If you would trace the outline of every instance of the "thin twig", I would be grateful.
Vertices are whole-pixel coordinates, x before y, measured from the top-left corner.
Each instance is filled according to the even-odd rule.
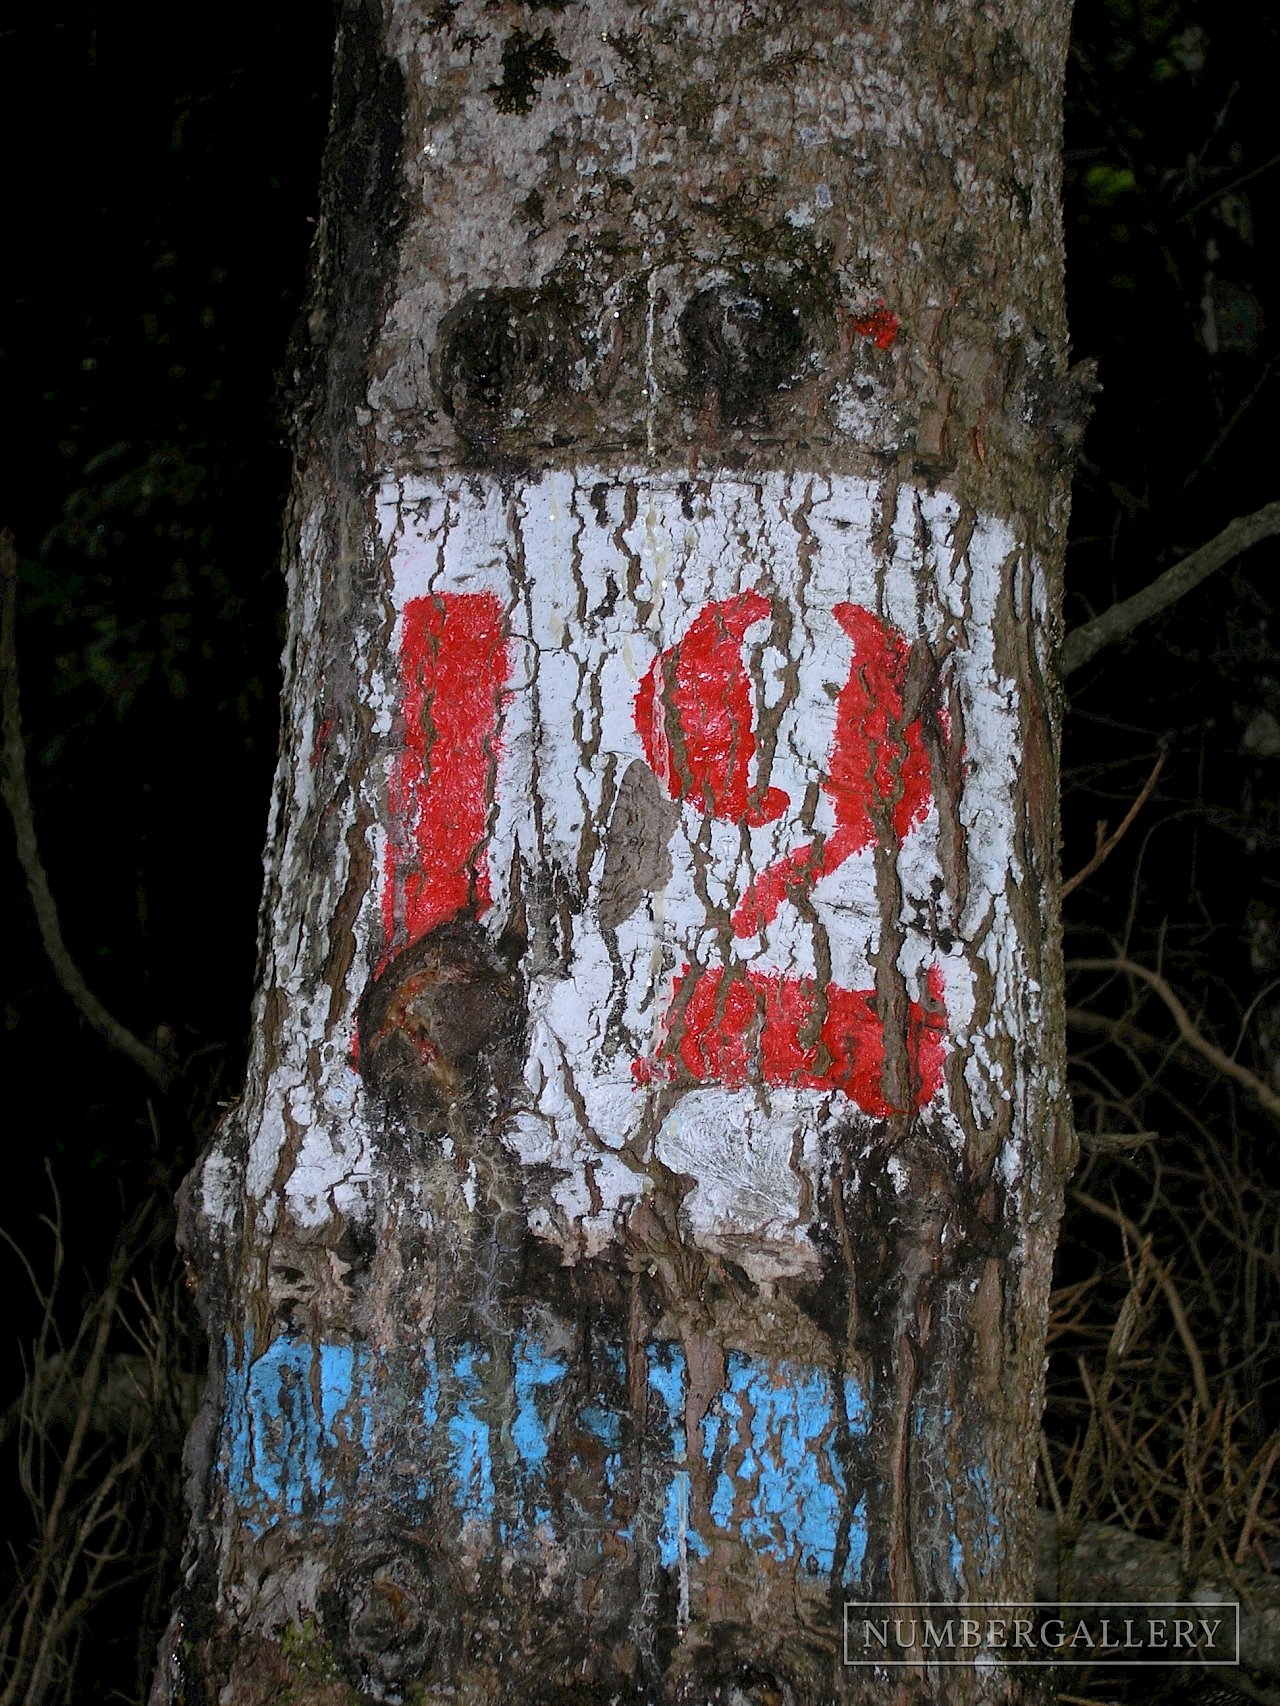
[[[1177,563],[1136,594],[1113,605],[1101,615],[1073,630],[1065,639],[1060,659],[1060,670],[1063,678],[1090,661],[1103,647],[1127,637],[1137,626],[1162,612],[1240,554],[1263,539],[1280,533],[1280,502],[1272,502],[1248,516],[1235,518],[1215,537]]]
[[[1271,1486],[1271,1475],[1280,1451],[1280,1432],[1269,1443],[1265,1462],[1257,1478],[1246,1514],[1234,1559],[1235,1565],[1243,1567],[1258,1519],[1263,1498]]]
[[[1105,823],[1098,825],[1098,844],[1090,861],[1062,885],[1061,895],[1064,899],[1101,866],[1123,837],[1150,796],[1165,763],[1166,754],[1162,751],[1158,756],[1155,764],[1145,784],[1114,834],[1104,841]]]
[[[1191,1365],[1198,1401],[1205,1414],[1213,1413],[1213,1404],[1202,1356],[1190,1327],[1182,1301],[1168,1269],[1155,1254],[1151,1246],[1151,1239],[1123,1212],[1075,1188],[1071,1193],[1074,1200],[1091,1211],[1113,1222],[1139,1245],[1144,1260],[1150,1263],[1153,1277],[1160,1286]]]
[[[1128,1152],[1160,1141],[1161,1133],[1150,1130],[1129,1133],[1119,1132],[1083,1132],[1077,1134],[1081,1148],[1090,1155],[1113,1155]]]
[[[1085,1434],[1073,1472],[1064,1525],[1069,1533],[1077,1532],[1080,1523],[1082,1508],[1101,1442],[1102,1413],[1130,1342],[1141,1320],[1145,1304],[1143,1289],[1146,1268],[1153,1263],[1150,1239],[1138,1239],[1138,1268],[1109,1334],[1099,1387],[1095,1391],[1082,1358],[1076,1358],[1081,1382],[1089,1401],[1089,1414]],[[1129,1253],[1126,1247],[1125,1258],[1128,1266]]]
[[[16,635],[17,557],[11,533],[0,531],[0,692],[3,726],[3,773],[0,790],[14,826],[19,860],[27,881],[44,949],[61,987],[85,1019],[114,1048],[125,1055],[162,1089],[168,1085],[172,1073],[166,1062],[109,1013],[87,985],[64,943],[58,912],[39,851],[26,772],[25,749],[21,732]]]
[[[1219,1071],[1242,1085],[1274,1119],[1280,1120],[1280,1096],[1260,1077],[1233,1059],[1205,1036],[1196,1026],[1169,984],[1160,974],[1126,958],[1109,959],[1084,959],[1068,962],[1067,970],[1124,973],[1146,982],[1162,1000],[1172,1017],[1183,1040]]]
[[[1047,1438],[1042,1427],[1039,1433],[1039,1455],[1045,1487],[1060,1523],[1065,1520],[1065,1513],[1053,1468],[1051,1455]]]

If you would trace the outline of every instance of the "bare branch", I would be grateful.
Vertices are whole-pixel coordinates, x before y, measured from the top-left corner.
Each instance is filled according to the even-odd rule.
[[[1105,840],[1105,822],[1099,824],[1096,850],[1090,861],[1062,885],[1061,894],[1064,899],[1102,865],[1123,837],[1150,796],[1165,763],[1166,754],[1161,752],[1144,786],[1115,832]]]
[[[1065,639],[1060,658],[1060,672],[1064,678],[1091,660],[1104,647],[1128,636],[1136,627],[1165,610],[1255,543],[1280,533],[1280,502],[1274,502],[1249,515],[1232,520],[1219,534],[1163,573],[1140,592],[1111,606],[1103,614],[1073,630]]]
[[[1154,1278],[1162,1291],[1191,1366],[1198,1400],[1204,1412],[1210,1413],[1214,1406],[1201,1354],[1190,1326],[1182,1300],[1169,1270],[1154,1253],[1151,1237],[1119,1209],[1105,1203],[1078,1189],[1072,1189],[1072,1197],[1092,1212],[1109,1220],[1122,1229],[1140,1249],[1142,1260],[1150,1265]]]
[[[1148,1130],[1132,1132],[1099,1132],[1078,1134],[1081,1148],[1089,1154],[1117,1154],[1144,1147],[1160,1140],[1160,1133]]]
[[[110,1045],[126,1056],[162,1089],[169,1083],[172,1074],[166,1062],[110,1014],[89,988],[65,945],[55,902],[39,852],[28,785],[20,716],[16,635],[17,557],[11,533],[0,531],[0,690],[3,724],[3,773],[0,789],[15,829],[18,856],[28,885],[44,949],[61,986],[83,1017]]]
[[[1273,1118],[1280,1120],[1280,1096],[1260,1077],[1233,1059],[1205,1036],[1194,1023],[1167,981],[1158,973],[1127,958],[1083,959],[1069,962],[1067,969],[1080,971],[1119,972],[1144,980],[1161,999],[1172,1017],[1183,1040],[1221,1073],[1241,1084]]]

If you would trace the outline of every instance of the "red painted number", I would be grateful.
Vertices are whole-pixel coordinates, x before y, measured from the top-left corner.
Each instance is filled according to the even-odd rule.
[[[757,742],[752,728],[753,694],[741,650],[747,629],[771,614],[768,600],[758,592],[751,591],[705,606],[692,622],[683,640],[654,659],[637,692],[634,718],[651,768],[675,800],[685,798],[716,817],[759,825],[776,819],[790,803],[786,794],[773,787],[762,793],[749,780]]]
[[[796,848],[757,877],[733,915],[734,934],[745,938],[773,920],[790,891],[807,889],[878,839],[877,819],[889,824],[898,843],[925,816],[931,797],[930,769],[919,718],[902,728],[902,696],[910,649],[904,637],[861,606],[841,602],[833,612],[855,647],[850,675],[837,700],[835,732],[824,789],[831,798],[837,827],[830,836]]]
[[[841,1091],[877,1118],[893,1112],[883,1096],[884,1033],[871,990],[860,991],[771,972],[732,967],[705,969],[676,983],[669,1016],[673,1028],[658,1060],[636,1063],[638,1081],[680,1074],[739,1088],[754,1075],[770,1084]],[[836,701],[836,725],[823,788],[831,799],[836,828],[785,853],[754,880],[733,913],[734,935],[748,938],[773,921],[784,902],[808,889],[882,837],[900,842],[926,815],[933,790],[920,719],[904,724],[903,696],[911,648],[902,634],[859,605],[837,604],[833,614],[854,645],[850,674]],[[762,594],[749,592],[705,607],[693,620],[684,639],[654,662],[636,696],[636,720],[651,766],[670,794],[717,816],[759,825],[777,817],[790,801],[783,791],[748,782],[755,747],[751,685],[740,651],[747,628],[770,613]],[[940,1085],[946,1020],[941,974],[935,967],[929,974],[927,1006],[911,1003],[908,1040],[913,1106],[924,1106]]]
[[[499,717],[510,672],[502,606],[495,593],[434,595],[410,601],[404,608],[400,657],[403,686],[404,748],[394,762],[390,790],[393,831],[387,850],[383,902],[387,941],[402,950],[466,907],[479,916],[490,904],[487,846],[489,802],[497,757]]]
[[[883,1096],[884,1027],[875,1007],[875,990],[849,990],[831,983],[821,992],[813,979],[739,968],[733,975],[712,967],[676,980],[672,1006],[680,1015],[676,1033],[658,1061],[637,1063],[637,1081],[672,1080],[682,1071],[694,1080],[738,1088],[759,1080],[774,1086],[841,1091],[872,1117],[885,1118],[896,1111]],[[929,1101],[941,1083],[945,1050],[945,1013],[941,972],[931,967],[928,978],[928,1006],[910,1002],[907,1041],[912,1106],[919,1108]]]

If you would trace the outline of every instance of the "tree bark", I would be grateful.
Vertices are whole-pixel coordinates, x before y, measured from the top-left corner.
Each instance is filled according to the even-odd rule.
[[[344,6],[307,351],[298,357],[298,460],[289,531],[285,731],[270,829],[261,975],[247,1092],[185,1188],[184,1228],[216,1349],[209,1410],[191,1445],[192,1540],[180,1629],[164,1662],[192,1700],[917,1701],[1020,1699],[1018,1678],[914,1664],[879,1675],[843,1664],[843,1602],[1008,1599],[1031,1593],[1034,1455],[1050,1268],[1072,1140],[1064,1090],[1057,886],[1055,653],[1072,407],[1062,308],[1057,132],[1068,7],[835,3],[392,0]]]

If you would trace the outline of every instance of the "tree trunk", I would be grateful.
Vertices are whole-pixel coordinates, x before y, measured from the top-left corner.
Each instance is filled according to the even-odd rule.
[[[1031,1592],[1033,1467],[1051,1258],[1072,1142],[1064,1092],[1057,898],[1055,643],[1074,403],[1065,358],[1057,189],[1064,2],[961,5],[591,0],[344,3],[307,358],[300,360],[284,739],[270,831],[261,982],[247,1092],[186,1187],[184,1225],[216,1351],[209,1412],[192,1440],[190,1564],[157,1699],[260,1701],[998,1701],[1020,1697],[1016,1679],[923,1664],[881,1673],[844,1665],[843,1602],[994,1600]]]

